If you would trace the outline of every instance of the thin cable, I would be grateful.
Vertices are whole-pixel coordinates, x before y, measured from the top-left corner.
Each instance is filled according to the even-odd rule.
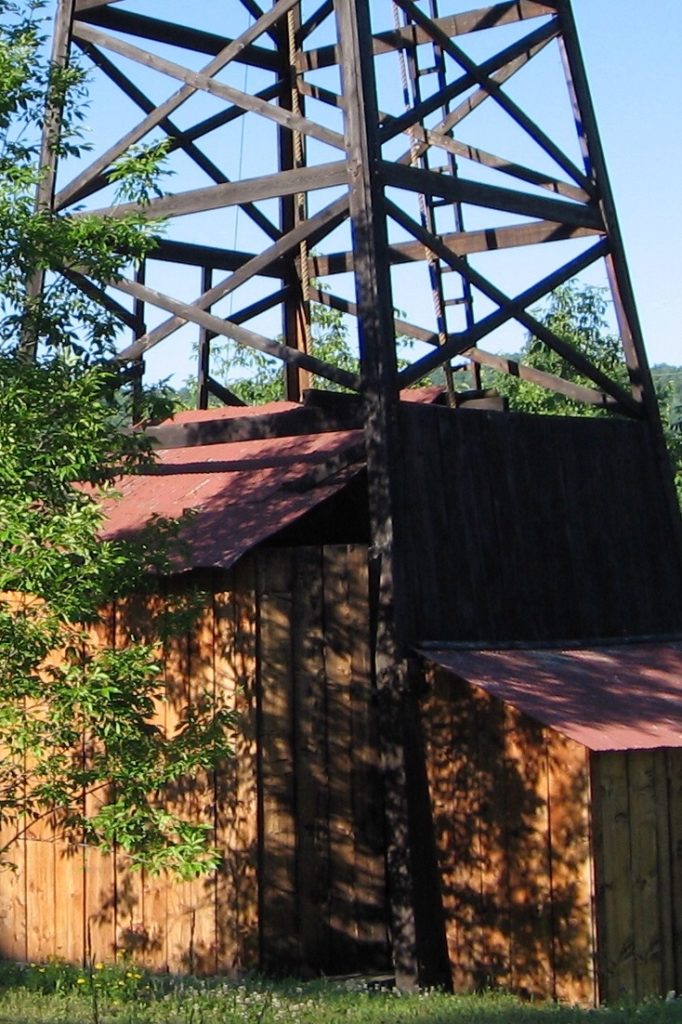
[[[245,129],[246,111],[241,116],[240,131],[240,136],[237,179],[239,182],[242,178],[245,146]],[[233,240],[232,250],[236,252],[239,230],[239,217],[241,210],[240,206],[236,206],[235,213]],[[244,78],[242,92],[247,93],[249,65],[244,63]],[[235,292],[230,293],[229,311],[229,315],[232,315],[234,306]],[[249,28],[253,22],[252,16],[249,16]]]

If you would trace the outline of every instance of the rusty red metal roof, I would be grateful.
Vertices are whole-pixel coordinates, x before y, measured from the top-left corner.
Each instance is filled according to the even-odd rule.
[[[482,650],[429,649],[422,652],[425,658],[588,748],[595,751],[682,747],[682,642],[647,642],[618,644],[580,649]]]
[[[118,500],[106,501],[106,521],[102,534],[105,539],[136,534],[155,515],[175,519],[190,509],[195,514],[181,534],[186,546],[178,572],[196,568],[230,567],[247,552],[343,488],[350,478],[362,468],[362,430],[224,443],[159,451],[155,465],[117,482]],[[240,407],[178,413],[170,422],[188,422],[284,412],[297,406],[286,401],[250,409]]]

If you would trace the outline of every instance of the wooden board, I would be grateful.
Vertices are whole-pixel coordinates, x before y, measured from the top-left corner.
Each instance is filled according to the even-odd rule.
[[[631,895],[633,910],[634,949],[635,963],[635,998],[639,1000],[652,995],[662,995],[663,971],[663,954],[661,938],[661,900],[669,900],[669,894],[662,892],[660,887],[657,825],[655,751],[635,751],[627,753],[630,818],[631,877]]]
[[[351,704],[352,668],[352,649],[349,643],[348,600],[348,581],[344,548],[325,548],[324,566],[325,644],[325,666],[327,693],[327,725],[329,768],[328,780],[329,834],[329,920],[332,960],[344,965],[342,972],[357,969],[357,965],[352,963],[356,932],[354,897],[354,866],[355,834],[352,810],[352,766],[353,762]]]
[[[323,557],[320,548],[305,548],[297,551],[294,565],[293,646],[293,681],[296,712],[295,749],[296,777],[297,885],[299,905],[301,956],[304,963],[319,965],[320,969],[332,974],[333,960],[330,935],[330,860],[327,701],[325,670],[325,624],[323,600]]]
[[[217,966],[220,971],[233,972],[256,968],[258,964],[258,889],[257,866],[258,840],[257,771],[256,623],[255,570],[253,559],[247,559],[222,581],[215,595],[215,666],[216,692],[239,716],[232,740],[234,755],[216,775],[216,842],[224,856],[217,880]]]
[[[116,882],[113,856],[105,853],[95,845],[86,845],[84,852],[84,871],[85,875],[84,896],[84,949],[81,959],[88,963],[112,962],[116,955]],[[112,647],[115,643],[116,623],[116,610],[112,604],[104,613],[101,621],[93,630],[93,644]],[[104,799],[104,790],[85,795],[86,814],[94,814]]]
[[[548,788],[546,754],[542,727],[510,706],[505,707],[506,818],[509,904],[510,908],[510,965],[513,990],[529,996],[543,996],[552,991],[552,912],[550,878],[547,792]]]
[[[682,624],[682,567],[673,541],[673,523],[661,489],[655,480],[654,444],[645,424],[620,419],[552,417],[411,405],[401,409],[404,473],[410,484],[406,494],[408,589],[418,640],[546,640],[676,633]],[[652,527],[642,532],[643,521]]]
[[[593,825],[597,920],[599,993],[602,1000],[609,1002],[635,997],[636,987],[634,922],[631,889],[632,867],[630,844],[630,815],[627,756],[619,751],[591,754]]]
[[[390,963],[390,952],[388,946],[383,791],[380,760],[378,725],[371,673],[370,626],[368,613],[368,575],[367,552],[363,545],[345,548],[345,562],[347,577],[347,642],[351,652],[351,720],[352,742],[351,813],[354,829],[354,882],[356,958],[361,970],[386,970]]]
[[[589,752],[582,746],[550,730],[545,730],[548,779],[549,832],[551,848],[551,876],[553,995],[563,1003],[593,1005],[598,996],[594,968],[596,949],[595,923],[593,913],[592,857],[590,819]]]
[[[279,970],[293,970],[299,961],[299,941],[297,929],[295,809],[294,802],[292,657],[291,640],[293,565],[291,551],[273,551],[258,561],[258,592],[260,627],[260,724],[261,766],[259,799],[261,808],[260,901],[261,961],[263,967]]]
[[[664,752],[667,779],[670,864],[671,883],[670,888],[670,912],[671,919],[674,984],[670,988],[679,989],[682,976],[682,749],[671,749]]]

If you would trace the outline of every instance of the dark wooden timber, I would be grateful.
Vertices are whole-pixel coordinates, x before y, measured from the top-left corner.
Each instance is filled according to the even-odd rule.
[[[495,73],[502,74],[504,78],[509,77],[525,64],[532,54],[535,47],[541,47],[557,36],[557,28],[553,23],[538,29],[522,40],[513,44],[485,62],[474,72],[468,72],[461,76],[438,95],[428,99],[399,117],[390,119],[382,125],[380,135],[382,143],[394,137],[414,124],[422,121],[444,104],[461,95],[482,79],[493,86],[499,86],[500,82]],[[491,90],[482,84],[481,89],[484,98],[490,97]],[[465,103],[475,102],[473,97]]]
[[[112,288],[153,303],[158,307],[184,319],[207,327],[217,334],[232,338],[242,344],[287,362],[296,363],[345,387],[356,388],[359,383],[355,375],[307,354],[299,352],[285,344],[266,337],[244,328],[234,322],[216,317],[197,307],[135,282],[119,279],[111,283]],[[141,352],[136,349],[134,354],[136,358]],[[125,358],[132,358],[128,351]]]
[[[350,208],[354,247],[362,262],[362,271],[355,276],[360,328],[360,351],[366,421],[366,440],[372,544],[370,559],[370,597],[375,609],[374,665],[379,705],[387,833],[387,867],[391,907],[392,953],[398,986],[410,987],[418,983],[448,983],[438,964],[427,954],[420,965],[420,952],[426,944],[415,891],[416,861],[429,873],[422,860],[411,814],[409,742],[406,732],[407,671],[404,646],[409,634],[405,568],[401,561],[403,525],[400,520],[398,392],[385,218],[378,169],[380,154],[377,133],[377,112],[368,0],[342,0],[335,5],[343,62],[344,114],[351,189]],[[431,938],[438,923],[430,920]]]
[[[125,217],[131,214],[143,214],[152,218],[184,215],[241,205],[246,201],[267,199],[315,188],[325,188],[343,184],[347,181],[345,161],[337,161],[320,166],[277,173],[243,181],[210,186],[172,195],[155,198],[144,204],[132,203],[122,203],[112,209],[103,209],[74,213],[75,217],[106,214],[118,218]]]
[[[465,203],[543,219],[552,219],[565,224],[603,230],[603,223],[599,213],[586,205],[522,193],[460,178],[453,180],[443,175],[386,161],[381,166],[382,178],[386,184],[414,191],[426,191],[434,195]]]
[[[333,411],[310,406],[257,416],[247,416],[185,423],[171,424],[145,428],[144,435],[158,448],[164,449],[190,447],[311,434],[362,429],[363,425],[362,409],[356,408],[343,408]]]
[[[525,18],[532,18],[556,13],[555,9],[533,0],[509,0],[507,2],[469,12],[433,20],[447,35],[455,35],[478,31],[505,24],[516,22]],[[372,38],[372,50],[375,55],[402,49],[411,48],[428,41],[431,36],[418,25],[410,28],[396,29],[375,34]],[[341,63],[339,48],[332,45],[309,51],[299,57],[300,70],[313,70]]]
[[[426,16],[412,0],[396,0],[400,7],[412,17],[416,24],[421,24],[429,36],[436,41],[438,45],[473,76],[478,85],[490,93],[492,99],[502,107],[567,174],[584,187],[589,187],[589,178],[577,168],[566,155],[546,134],[496,83],[481,72],[477,64],[458,46],[431,20]]]
[[[473,329],[450,337],[440,351],[426,355],[401,371],[400,376],[401,387],[409,387],[439,365],[442,357],[450,358],[515,317],[517,310],[523,311],[529,306],[538,301],[582,270],[590,266],[609,250],[606,241],[601,241],[585,253],[566,264],[515,298],[507,301],[500,309],[482,320]]]
[[[336,226],[346,213],[347,199],[343,197],[313,217],[300,222],[270,247],[236,269],[229,277],[202,294],[192,305],[197,310],[203,309],[234,291],[241,285],[268,267],[273,259],[277,260],[286,255],[303,240],[308,240],[312,245]],[[181,326],[185,322],[182,317],[177,316],[162,324],[138,343],[138,351],[145,350],[152,347]],[[125,350],[119,358],[130,358],[132,354],[130,350]]]
[[[77,2],[77,11],[81,22],[105,28],[132,36],[182,47],[183,49],[208,55],[217,55],[235,40],[184,25],[180,25],[132,12],[113,8],[104,9],[84,8]],[[253,67],[276,70],[276,61],[272,51],[264,47],[247,44],[239,52],[235,60]]]
[[[202,90],[235,104],[245,110],[253,111],[280,124],[300,131],[337,148],[343,148],[343,142],[337,133],[260,100],[226,84],[214,80],[211,76],[216,73],[218,67],[198,73],[176,63],[146,51],[79,22],[73,27],[74,36],[104,48],[143,65],[148,66],[186,84],[191,91]],[[280,0],[280,4],[292,5],[299,0]],[[218,65],[221,60],[218,56],[211,64]],[[223,57],[222,62],[226,64],[230,58]]]
[[[460,256],[481,252],[533,245],[545,242],[584,237],[604,233],[604,229],[590,228],[563,224],[556,221],[535,221],[508,227],[443,233],[439,236],[449,248]],[[313,276],[328,276],[352,271],[354,267],[354,254],[350,251],[311,256],[311,272]],[[396,242],[389,246],[389,256],[392,265],[415,261],[423,259],[424,245],[414,242]],[[159,247],[163,253],[164,245],[162,241]],[[207,255],[212,259],[212,252]]]
[[[60,139],[62,130],[62,111],[49,92],[45,102],[44,119],[40,152],[40,166],[42,173],[36,188],[35,205],[37,210],[48,211],[53,208]],[[60,0],[57,6],[52,40],[51,63],[56,73],[68,66],[73,17],[74,0]],[[39,301],[45,285],[45,269],[38,269],[26,283],[26,296],[28,304]],[[35,359],[37,352],[37,341],[33,324],[23,326],[20,348],[26,358]]]
[[[120,140],[88,168],[74,179],[57,199],[57,205],[64,205],[76,194],[85,182],[108,168],[127,148],[136,143],[192,95],[197,88],[203,86],[186,84]],[[214,74],[244,50],[252,38],[257,38],[261,33],[264,22],[259,20],[238,39],[227,43],[205,69],[203,76],[194,76],[192,81],[206,83],[206,75]],[[79,31],[74,34],[79,38],[96,44],[111,38],[97,33],[88,35],[89,29],[79,22]],[[148,61],[144,60],[144,52],[129,46],[127,52],[121,55],[130,56],[134,53],[143,58],[143,63],[147,63],[160,69],[159,62],[150,55]]]

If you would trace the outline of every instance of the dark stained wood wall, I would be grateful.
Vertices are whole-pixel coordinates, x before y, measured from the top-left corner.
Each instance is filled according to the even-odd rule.
[[[206,595],[196,624],[165,649],[165,699],[158,702],[157,719],[172,730],[184,705],[205,691],[214,692],[240,714],[234,740],[235,758],[213,777],[201,779],[166,795],[170,806],[211,825],[224,860],[218,873],[188,883],[131,870],[125,855],[109,856],[91,846],[69,845],[46,825],[32,828],[12,851],[18,872],[5,871],[0,878],[0,957],[23,960],[109,961],[123,950],[154,969],[211,973],[261,968],[280,973],[296,971],[335,973],[388,968],[384,857],[383,808],[374,704],[371,698],[366,546],[337,546],[264,550],[244,558],[232,572],[204,574],[195,580]],[[128,601],[111,608],[98,632],[97,642],[120,645],[149,632],[149,607],[141,601]]]
[[[414,637],[420,640],[534,640],[602,637],[673,632],[682,629],[682,566],[671,512],[646,424],[607,418],[568,418],[414,406],[401,408],[405,473],[406,531],[401,540],[410,582]]]

